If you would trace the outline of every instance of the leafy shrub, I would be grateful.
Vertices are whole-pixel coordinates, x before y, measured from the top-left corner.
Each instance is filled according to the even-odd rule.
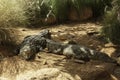
[[[67,16],[69,12],[69,5],[68,0],[61,0],[63,1],[59,0],[51,0],[51,2],[52,10],[58,21],[59,22],[61,22],[67,20],[68,16]]]
[[[62,0],[35,0],[33,1],[28,1],[31,3],[27,5],[31,6],[27,9],[29,11],[27,13],[30,24],[30,25],[34,25],[45,24],[45,20],[49,18],[51,16],[57,19],[58,22],[61,22],[67,19],[68,9],[68,2],[67,4],[68,0],[60,1]],[[33,5],[30,5],[31,4]]]
[[[113,0],[91,0],[91,4],[93,11],[93,17],[95,17],[95,18],[103,15],[104,13],[105,7],[107,6],[111,6],[111,1]]]
[[[68,20],[68,16],[70,9],[70,7],[74,7],[76,10],[79,16],[83,10],[82,9],[87,6],[92,8],[93,9],[94,17],[98,16],[104,13],[105,4],[106,5],[108,5],[111,0],[0,0],[0,26],[3,27],[11,26],[22,25],[27,24],[35,26],[36,25],[46,24],[46,22],[49,18],[50,17],[54,18],[59,24],[60,21],[60,23],[65,21]]]
[[[82,8],[88,6],[86,7],[91,7],[93,11],[93,17],[97,18],[98,17],[104,14],[104,10],[106,5],[109,6],[111,6],[111,1],[113,0],[71,0],[71,5],[72,3],[74,8],[75,6],[80,15],[80,11],[82,11]]]
[[[119,6],[120,8],[119,2],[118,1],[120,0],[114,0],[113,3],[113,7],[111,11],[107,11],[104,21],[104,27],[102,29],[103,36],[104,34],[108,40],[109,41],[110,41],[115,44],[120,44],[120,35],[119,37],[120,33],[120,21],[118,19],[119,15],[118,17],[119,13],[117,12],[120,10]]]
[[[48,4],[49,0],[26,0],[27,3],[25,4],[28,6],[26,10],[26,15],[28,19],[29,25],[35,25],[42,24],[42,21],[46,16],[48,12],[49,8]]]
[[[68,16],[70,8],[70,7],[74,7],[76,10],[79,16],[83,10],[82,9],[87,6],[87,7],[91,7],[92,8],[94,17],[97,17],[103,14],[104,12],[105,5],[109,5],[111,0],[103,1],[105,0],[29,0],[31,1],[26,1],[29,2],[28,5],[29,6],[27,13],[28,11],[28,19],[30,23],[30,25],[34,25],[45,24],[45,20],[51,16],[55,18],[58,23],[64,22],[64,21],[68,20]],[[30,5],[31,4],[33,5]]]

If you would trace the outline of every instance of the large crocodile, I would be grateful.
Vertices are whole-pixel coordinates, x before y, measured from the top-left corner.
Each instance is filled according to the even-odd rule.
[[[50,34],[49,30],[45,30],[36,35],[30,35],[24,38],[23,42],[21,43],[17,51],[19,56],[26,60],[28,60],[32,58],[33,58],[34,55],[40,51],[42,51],[46,46],[46,39],[44,38],[51,39],[51,32]]]

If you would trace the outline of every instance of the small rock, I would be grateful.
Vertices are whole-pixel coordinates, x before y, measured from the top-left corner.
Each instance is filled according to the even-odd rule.
[[[120,57],[117,58],[117,62],[120,66]]]
[[[105,48],[101,49],[101,52],[107,53],[110,57],[116,50],[117,49],[110,47],[112,48]]]
[[[42,64],[45,65],[47,65],[47,63],[48,65],[47,60],[44,60]]]
[[[22,31],[28,31],[26,29],[22,29]]]
[[[89,31],[88,30],[87,35],[91,36],[95,34],[99,34],[99,32],[95,31]]]

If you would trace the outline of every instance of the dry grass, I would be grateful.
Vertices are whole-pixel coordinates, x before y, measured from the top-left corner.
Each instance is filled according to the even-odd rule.
[[[22,0],[0,0],[0,27],[7,27],[12,26],[12,27],[16,25],[23,24],[25,23],[26,19],[25,12],[24,11],[25,7],[24,4],[25,4],[24,0],[20,1]]]
[[[38,69],[38,67],[37,63],[33,62],[28,62],[23,60],[16,56],[14,57],[6,58],[2,61],[0,63],[0,76],[4,78],[9,78],[7,79],[15,80],[16,75],[20,75],[18,74],[22,73],[26,71]]]

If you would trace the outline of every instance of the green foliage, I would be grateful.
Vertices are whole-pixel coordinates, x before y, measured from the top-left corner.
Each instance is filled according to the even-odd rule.
[[[118,4],[120,3],[116,2],[120,0],[114,0],[113,7],[114,8],[110,11],[107,11],[106,15],[104,19],[104,27],[102,29],[102,34],[105,35],[108,40],[115,44],[120,44],[120,21],[118,21],[117,17],[118,19],[118,11],[120,8],[119,9],[120,6]]]
[[[84,7],[91,7],[93,9],[93,13],[94,17],[100,16],[100,15],[104,13],[104,11],[105,5],[109,5],[108,4],[111,0],[104,1],[102,0],[26,0],[27,2],[27,6],[29,6],[26,12],[27,12],[26,14],[29,22],[31,26],[32,25],[35,26],[35,25],[39,26],[39,25],[47,23],[45,22],[49,17],[50,16],[51,16],[56,19],[57,22],[60,23],[65,21],[68,20],[68,15],[70,10],[70,6],[71,7],[75,8],[79,16],[83,10]]]
[[[68,0],[61,0],[63,1],[59,0],[51,0],[51,2],[52,10],[58,21],[58,22],[62,22],[66,20],[67,20],[67,16],[69,12],[69,7]]]
[[[49,12],[50,8],[50,3],[49,5],[50,0],[26,0],[27,3],[26,3],[28,7],[27,7],[26,11],[26,15],[28,19],[29,25],[32,25],[30,26],[34,25],[35,26],[36,25],[43,24],[42,20],[46,18],[46,17]]]
[[[52,16],[56,18],[58,22],[61,22],[66,20],[67,19],[68,9],[68,0],[62,0],[64,1],[58,0],[34,0],[36,1],[31,1],[33,5],[28,9],[28,16],[31,24],[30,25],[32,24],[33,25],[45,24],[45,20],[48,18],[50,17],[48,16]]]
[[[93,10],[94,17],[98,16],[104,13],[105,4],[106,5],[108,5],[111,0],[0,0],[0,26],[9,26],[22,25],[26,24],[33,25],[33,26],[38,25],[38,26],[42,24],[45,24],[47,19],[51,16],[56,19],[56,20],[59,24],[60,21],[60,23],[65,21],[68,20],[68,16],[70,9],[70,7],[74,7],[78,13],[78,15],[79,13],[80,15],[83,10],[82,9],[87,6],[87,7],[91,7]]]
[[[105,5],[106,6],[110,6],[111,4],[111,0],[92,0],[91,3],[91,4],[93,11],[93,15],[95,18],[104,14]]]
[[[74,5],[74,7],[76,7],[78,11],[82,10],[82,8],[88,6],[86,7],[91,7],[93,11],[93,16],[96,17],[103,15],[104,11],[106,5],[110,6],[111,5],[111,1],[113,0],[72,0],[72,3],[70,3]]]

